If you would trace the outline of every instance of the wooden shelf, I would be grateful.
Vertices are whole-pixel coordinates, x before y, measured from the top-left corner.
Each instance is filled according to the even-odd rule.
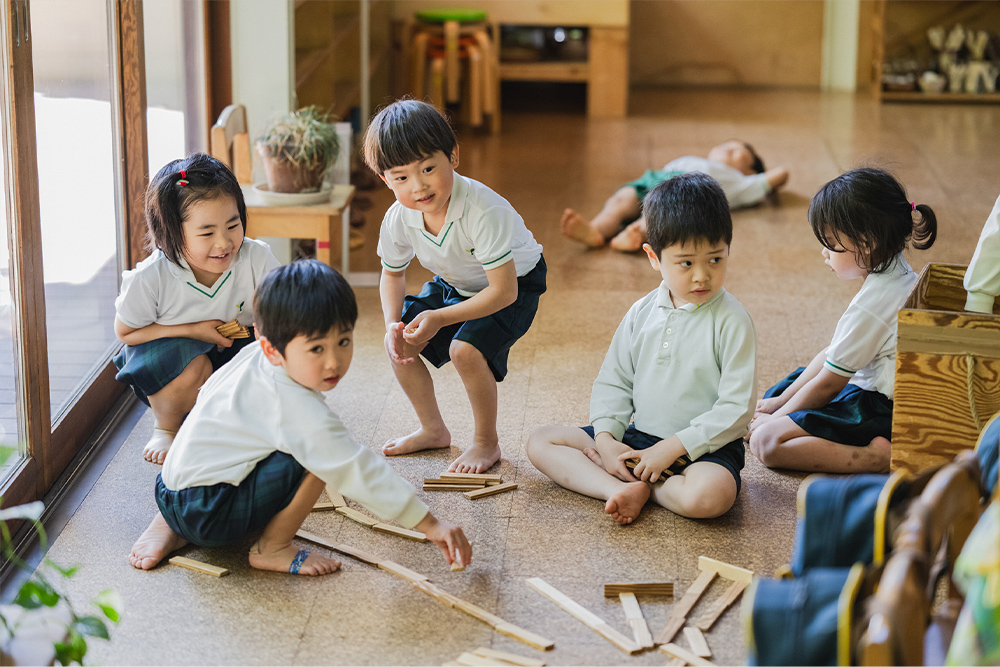
[[[943,102],[954,103],[991,103],[996,104],[1000,103],[1000,93],[969,94],[965,93],[933,93],[911,92],[898,92],[882,91],[881,100],[885,102],[939,103]]]
[[[527,62],[523,63],[505,62],[500,62],[500,79],[510,81],[542,81],[565,82],[588,82],[590,75],[590,65],[586,62]]]

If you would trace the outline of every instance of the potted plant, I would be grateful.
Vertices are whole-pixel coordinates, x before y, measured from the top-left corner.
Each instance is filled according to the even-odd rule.
[[[270,124],[255,143],[263,163],[270,192],[295,193],[317,192],[321,189],[325,173],[335,160],[339,151],[339,143],[332,117],[315,106],[309,106],[283,115]]]

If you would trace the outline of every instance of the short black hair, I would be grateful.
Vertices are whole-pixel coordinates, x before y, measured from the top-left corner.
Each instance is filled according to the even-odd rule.
[[[677,244],[704,242],[714,245],[723,240],[728,247],[732,239],[732,221],[728,203],[724,192],[716,181],[704,173],[692,172],[673,177],[660,184],[647,194],[643,202],[643,214],[646,220],[648,242],[658,257],[664,248]]]
[[[765,172],[765,167],[761,157],[749,143],[743,142],[744,147],[749,151],[753,159],[751,167],[754,173],[760,174]]]
[[[245,236],[247,223],[246,205],[238,180],[231,170],[219,160],[204,153],[195,153],[186,158],[171,161],[161,168],[149,183],[145,196],[145,214],[147,225],[147,249],[151,251],[159,248],[170,262],[179,265],[186,247],[183,228],[190,207],[197,202],[219,199],[228,196],[235,200]]]
[[[255,327],[259,334],[266,337],[279,353],[284,355],[287,344],[299,335],[310,337],[326,334],[335,327],[342,331],[353,330],[358,314],[354,292],[342,275],[334,269],[315,259],[297,260],[273,270],[266,275],[257,288],[253,300]]]
[[[390,169],[426,159],[440,149],[447,157],[451,155],[457,143],[455,133],[442,113],[432,105],[415,99],[401,99],[382,109],[372,119],[364,136],[363,151],[365,162],[372,171],[380,175]]]
[[[937,230],[937,220],[932,208],[925,204],[910,202],[903,186],[891,173],[882,169],[868,167],[851,170],[825,184],[812,199],[808,213],[809,222],[816,237],[823,246],[834,252],[844,252],[844,240],[849,241],[859,254],[859,258],[870,273],[882,273],[891,267],[896,256],[904,250],[911,238],[915,239],[913,246],[918,249],[927,249],[935,242]],[[919,213],[920,221],[914,222],[914,213]]]

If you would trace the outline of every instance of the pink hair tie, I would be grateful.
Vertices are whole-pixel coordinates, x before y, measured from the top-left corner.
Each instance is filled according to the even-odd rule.
[[[911,212],[915,212],[917,208],[917,206],[915,202],[912,201],[910,202],[911,206]]]
[[[180,178],[177,182],[178,185],[182,187],[188,185],[189,181],[187,180],[186,171],[184,170],[179,170]]]

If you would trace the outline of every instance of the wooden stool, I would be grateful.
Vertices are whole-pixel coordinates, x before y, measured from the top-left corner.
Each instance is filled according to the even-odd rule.
[[[428,10],[415,13],[417,21],[409,26],[410,73],[412,93],[418,98],[428,95],[432,103],[443,109],[445,104],[462,102],[464,119],[472,126],[481,126],[484,114],[490,115],[490,132],[499,132],[499,58],[496,26],[489,26],[485,12],[472,9],[458,8]],[[468,73],[465,88],[465,100],[461,99],[461,65],[465,61]],[[425,76],[430,67],[430,77]],[[491,27],[494,37],[489,36]]]

